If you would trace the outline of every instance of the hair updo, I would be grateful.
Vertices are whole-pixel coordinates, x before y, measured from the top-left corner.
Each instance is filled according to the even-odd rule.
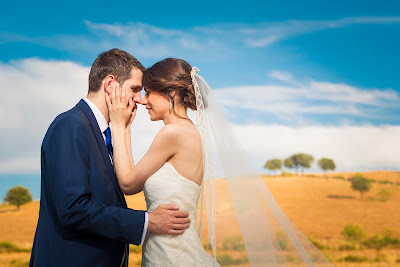
[[[157,92],[166,94],[170,97],[171,91],[176,91],[179,101],[185,108],[189,108],[193,110],[197,110],[195,91],[192,82],[191,73],[192,67],[184,60],[173,58],[167,58],[156,63],[151,67],[145,70],[142,81],[143,87]]]

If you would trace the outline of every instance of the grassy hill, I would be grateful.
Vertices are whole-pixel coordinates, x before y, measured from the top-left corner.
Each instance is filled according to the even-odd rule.
[[[366,193],[362,200],[359,193],[351,189],[349,179],[353,173],[343,173],[319,174],[300,176],[264,176],[263,178],[282,209],[286,214],[309,239],[337,266],[400,266],[400,244],[396,245],[400,232],[400,172],[380,171],[362,173],[366,177],[375,181],[370,192]],[[18,212],[15,207],[5,206],[0,206],[0,243],[0,266],[26,266],[30,255],[29,250],[32,244],[39,210],[39,201],[24,205]],[[216,184],[217,198],[217,241],[219,245],[234,239],[233,233],[238,232],[239,227],[234,215],[232,206],[223,203],[230,198],[225,180],[218,180]],[[341,233],[348,224],[357,225],[367,233],[362,242],[347,241]],[[226,256],[225,260],[226,264],[238,264],[234,266],[246,266],[246,264],[235,263],[234,259],[243,257],[243,252],[224,249],[220,245],[218,255]],[[143,193],[127,197],[128,207],[136,209],[145,209]],[[140,262],[140,249],[132,246],[131,253],[130,266],[138,266]],[[11,242],[17,249],[7,249],[6,242]],[[390,235],[389,245],[380,246],[389,239],[386,235]],[[382,198],[382,191],[386,197]],[[233,260],[228,257],[232,256]]]

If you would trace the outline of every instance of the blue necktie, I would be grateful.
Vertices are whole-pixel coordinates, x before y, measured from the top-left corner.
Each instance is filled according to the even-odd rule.
[[[113,153],[112,152],[113,148],[112,150],[111,134],[110,128],[108,127],[104,132],[104,134],[106,138],[106,146],[108,150],[110,156],[112,157]]]

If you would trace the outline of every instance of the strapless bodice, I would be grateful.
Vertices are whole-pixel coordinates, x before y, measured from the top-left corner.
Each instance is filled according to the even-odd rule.
[[[170,163],[166,162],[163,166],[147,179],[143,188],[148,212],[151,212],[162,204],[175,204],[179,206],[181,210],[187,211],[191,220],[191,226],[181,235],[176,236],[168,235],[155,235],[147,233],[143,247],[142,260],[142,266],[148,267],[153,266],[219,266],[215,259],[204,250],[196,230],[197,206],[201,191],[201,187],[192,181],[180,175]]]
[[[151,212],[161,204],[165,204],[167,203],[179,205],[181,209],[188,211],[192,215],[196,217],[197,213],[197,205],[201,190],[200,186],[179,174],[173,166],[167,161],[161,168],[148,178],[144,185],[144,193],[148,212]]]

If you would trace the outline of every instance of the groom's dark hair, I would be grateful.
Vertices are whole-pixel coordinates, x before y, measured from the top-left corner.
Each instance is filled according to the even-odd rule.
[[[116,81],[122,85],[126,80],[130,78],[130,73],[132,68],[136,68],[144,72],[145,69],[141,63],[134,57],[128,53],[122,50],[114,48],[110,50],[103,52],[97,57],[92,66],[89,75],[89,92],[95,92],[99,91],[101,85],[104,78],[111,74],[115,76]]]

